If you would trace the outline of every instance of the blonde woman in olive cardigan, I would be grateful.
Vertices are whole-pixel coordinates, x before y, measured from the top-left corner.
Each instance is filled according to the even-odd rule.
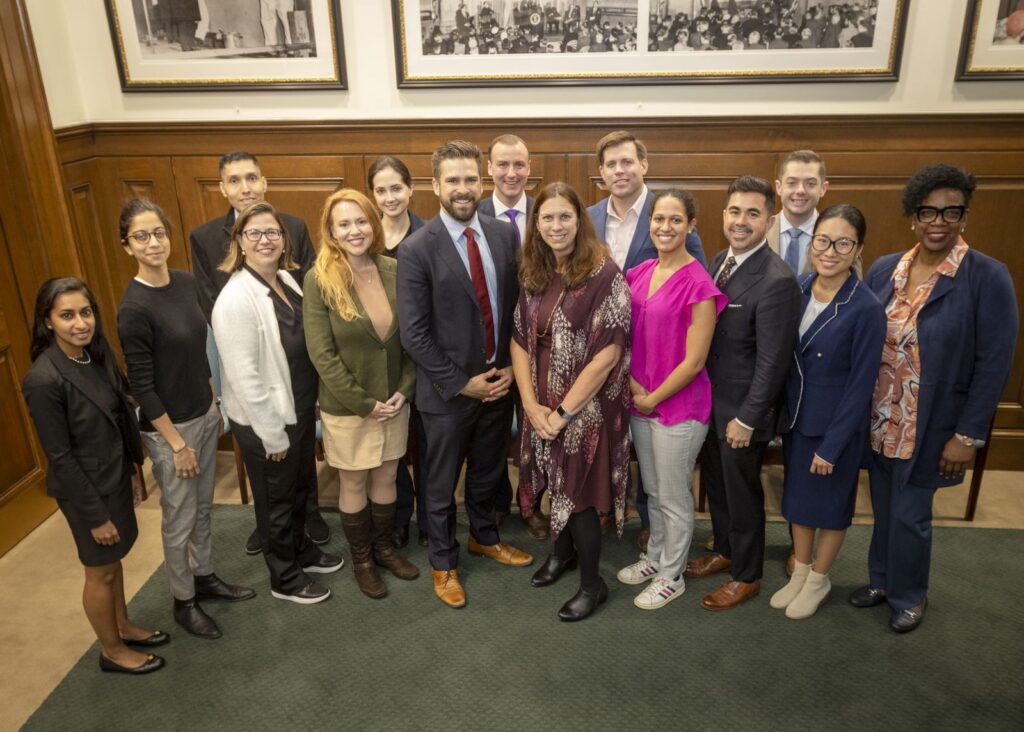
[[[339,501],[342,525],[351,549],[355,578],[362,593],[380,599],[388,592],[374,564],[380,564],[401,579],[415,579],[420,571],[395,550],[392,537],[395,517],[397,464],[406,451],[410,410],[408,400],[414,391],[415,365],[402,349],[397,321],[395,261],[381,254],[386,243],[378,214],[366,196],[352,189],[341,189],[327,198],[321,215],[320,230],[321,246],[314,268],[305,279],[303,308],[306,342],[311,359],[320,376],[319,396],[326,460],[340,472],[341,486]]]

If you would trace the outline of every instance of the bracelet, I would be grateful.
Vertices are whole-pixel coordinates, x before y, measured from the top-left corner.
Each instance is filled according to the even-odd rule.
[[[183,451],[188,448],[188,446],[186,442],[180,449],[174,450],[172,447],[172,451],[174,455],[180,454]]]

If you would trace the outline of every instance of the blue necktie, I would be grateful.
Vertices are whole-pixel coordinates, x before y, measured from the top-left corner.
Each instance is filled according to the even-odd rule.
[[[784,260],[795,274],[799,275],[800,251],[800,241],[803,231],[795,227],[788,230],[789,242],[785,253]]]
[[[513,227],[515,239],[517,247],[522,245],[521,235],[516,222],[516,218],[519,212],[518,210],[512,209],[507,209],[504,213],[509,219]]]

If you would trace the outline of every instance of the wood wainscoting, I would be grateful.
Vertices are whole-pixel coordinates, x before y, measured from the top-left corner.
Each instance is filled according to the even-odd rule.
[[[653,188],[673,185],[691,190],[698,202],[698,227],[709,257],[726,246],[720,219],[726,188],[733,177],[747,172],[772,180],[780,160],[791,150],[811,147],[825,158],[831,187],[823,205],[847,201],[864,210],[869,224],[865,266],[882,254],[906,249],[913,241],[900,208],[900,193],[907,178],[924,164],[941,161],[964,166],[979,178],[966,238],[970,244],[1006,263],[1018,282],[1024,282],[1024,251],[1010,217],[1024,194],[1024,115],[948,116],[550,120],[412,121],[205,123],[98,123],[60,130],[57,135],[68,206],[72,214],[80,258],[105,312],[112,314],[135,267],[117,243],[117,218],[122,198],[132,194],[147,194],[166,209],[174,226],[172,267],[189,268],[187,231],[225,212],[227,205],[218,188],[217,160],[223,152],[243,149],[258,155],[269,184],[267,198],[285,211],[305,218],[316,240],[321,204],[328,193],[343,185],[366,191],[365,171],[376,156],[393,153],[405,160],[414,178],[413,211],[427,219],[438,211],[430,180],[430,152],[443,141],[458,136],[486,148],[493,136],[511,131],[525,139],[531,152],[530,190],[535,193],[550,181],[568,181],[590,204],[606,196],[597,169],[593,145],[606,132],[626,127],[646,142],[649,152],[648,184]],[[988,468],[1024,470],[1024,341],[1019,340],[1011,377],[997,415]]]

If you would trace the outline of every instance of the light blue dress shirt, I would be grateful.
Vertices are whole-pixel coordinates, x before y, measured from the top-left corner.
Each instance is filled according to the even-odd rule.
[[[472,228],[481,257],[491,307],[495,340],[500,332],[500,316],[501,308],[496,268],[493,257],[477,215],[474,213],[473,218],[467,223],[459,222],[452,217],[442,208],[440,216],[470,277],[472,276],[465,233],[466,228]],[[497,343],[495,343],[495,354],[497,351]]]

